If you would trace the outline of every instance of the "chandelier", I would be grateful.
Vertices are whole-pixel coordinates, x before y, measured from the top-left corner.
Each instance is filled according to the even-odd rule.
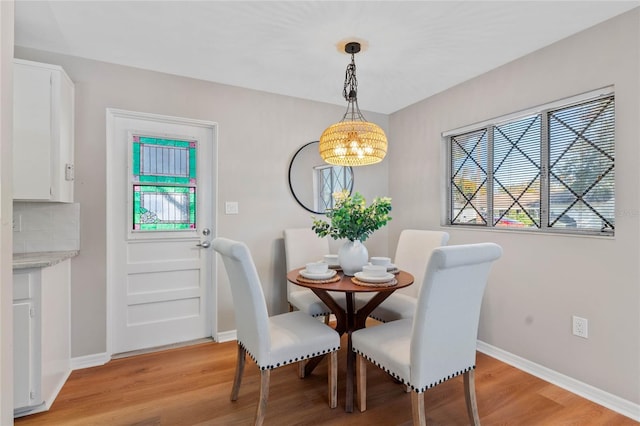
[[[322,133],[319,142],[319,152],[323,160],[329,164],[345,166],[357,166],[374,164],[380,162],[385,157],[387,149],[387,139],[383,130],[377,124],[366,121],[359,108],[357,98],[357,89],[356,68],[354,57],[361,49],[360,42],[350,42],[345,45],[345,52],[351,55],[351,63],[347,66],[343,91],[343,96],[348,103],[346,112],[341,121],[330,126]]]

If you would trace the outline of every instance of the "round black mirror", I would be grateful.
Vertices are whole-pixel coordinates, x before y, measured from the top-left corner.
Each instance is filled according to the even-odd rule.
[[[351,193],[353,189],[353,168],[346,166],[335,166],[325,163],[320,156],[318,149],[318,140],[303,145],[294,155],[289,166],[289,184],[291,192],[296,201],[305,209],[312,213],[323,214],[329,209],[333,207],[333,193],[345,190]]]

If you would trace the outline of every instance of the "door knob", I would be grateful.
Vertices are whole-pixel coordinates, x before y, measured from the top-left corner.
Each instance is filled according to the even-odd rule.
[[[211,245],[211,243],[210,242],[205,240],[205,241],[201,242],[203,243],[196,244],[196,247],[206,248],[205,249],[210,247]]]

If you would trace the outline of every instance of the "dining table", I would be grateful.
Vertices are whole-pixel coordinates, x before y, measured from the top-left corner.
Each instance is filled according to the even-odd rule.
[[[306,268],[302,267],[287,272],[287,280],[292,283],[309,289],[322,300],[335,316],[336,320],[335,330],[341,335],[347,333],[347,367],[345,412],[353,412],[354,398],[355,364],[356,356],[352,349],[351,332],[366,327],[366,321],[371,312],[395,291],[413,284],[415,278],[407,272],[400,270],[394,273],[393,279],[386,283],[369,283],[361,281],[358,278],[346,275],[340,270],[330,279],[320,280],[314,280],[305,278],[299,273]],[[305,367],[305,375],[310,374],[323,357],[317,357],[308,361]],[[355,294],[373,293],[372,297],[361,306],[356,306]],[[346,306],[339,304],[330,293],[339,292],[345,294]]]

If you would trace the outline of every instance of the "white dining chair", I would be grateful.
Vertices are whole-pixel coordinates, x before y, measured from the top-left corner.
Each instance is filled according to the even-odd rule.
[[[213,249],[221,255],[229,280],[233,301],[237,331],[237,359],[235,376],[231,396],[232,401],[237,400],[243,373],[246,353],[255,361],[261,373],[259,401],[255,416],[255,425],[262,425],[265,416],[271,370],[288,364],[323,355],[329,353],[328,374],[329,406],[334,409],[337,405],[337,352],[340,347],[340,337],[336,331],[319,321],[300,311],[286,313],[269,317],[260,280],[248,247],[244,243],[217,237],[212,243]]]
[[[366,411],[366,360],[370,361],[404,384],[411,390],[413,425],[425,425],[424,391],[463,373],[467,413],[472,424],[479,425],[479,418],[476,401],[474,375],[478,326],[482,300],[491,266],[502,254],[501,247],[493,243],[474,244],[442,247],[433,250],[418,297],[416,310],[412,319],[404,319],[354,331],[352,335],[352,346],[357,355],[356,369],[357,383],[357,401],[361,411]]]
[[[292,228],[284,230],[285,255],[287,271],[304,266],[310,262],[315,262],[323,260],[323,256],[330,253],[329,239],[320,237],[310,228]],[[298,286],[290,282],[287,282],[287,297],[290,308],[294,308],[314,317],[324,317],[327,324],[332,311],[309,289]],[[346,306],[346,300],[343,293],[332,292],[331,295],[340,305]]]
[[[406,229],[401,232],[393,261],[398,268],[409,273],[414,276],[414,284],[395,292],[373,310],[369,317],[382,322],[387,322],[412,317],[415,311],[419,291],[422,284],[426,268],[433,249],[446,245],[450,237],[447,232],[427,230]],[[359,295],[358,300],[371,296],[365,295]]]

